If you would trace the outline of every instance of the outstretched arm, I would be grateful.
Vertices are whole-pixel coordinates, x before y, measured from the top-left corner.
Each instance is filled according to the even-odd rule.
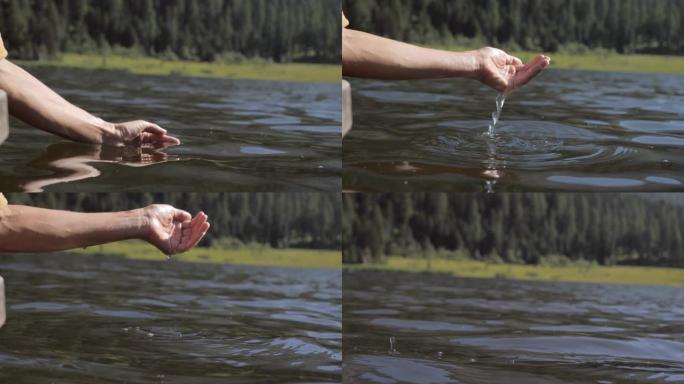
[[[4,59],[0,61],[0,89],[4,90],[8,96],[10,114],[30,125],[68,139],[80,142],[121,146],[128,145],[151,145],[161,147],[181,144],[179,140],[167,135],[166,131],[157,125],[142,121],[137,121],[118,124],[106,122],[75,106],[60,96],[30,74],[8,60]]]
[[[79,213],[11,205],[0,210],[0,252],[52,252],[80,248],[131,239],[141,239],[149,242],[168,255],[185,252],[197,245],[209,229],[208,217],[204,213],[200,213],[194,218],[187,212],[165,205],[156,205],[132,211],[111,213]]]
[[[402,80],[459,77],[468,78],[476,78],[479,66],[476,56],[470,53],[451,52],[425,48],[381,37],[367,33],[343,28],[343,72],[345,76],[392,80]]]
[[[550,62],[550,58],[541,55],[525,66],[521,60],[495,48],[485,48],[475,51],[455,52],[425,48],[353,30],[343,29],[343,72],[345,76],[393,80],[428,79],[458,77],[478,80],[500,92],[510,92],[521,87],[538,75]]]

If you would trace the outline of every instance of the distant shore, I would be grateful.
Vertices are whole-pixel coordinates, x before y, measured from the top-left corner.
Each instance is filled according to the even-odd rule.
[[[606,51],[593,51],[589,50],[585,52],[573,53],[567,52],[547,53],[552,59],[551,69],[563,69],[618,72],[664,74],[684,75],[684,56],[641,54],[622,54]],[[514,51],[507,51],[508,54],[521,58],[524,62],[528,62],[542,52]],[[465,46],[433,46],[433,48],[445,49],[457,51],[465,51],[473,49]]]
[[[19,61],[20,65],[31,66],[46,66],[83,69],[124,71],[137,74],[218,78],[285,81],[320,83],[337,83],[341,81],[341,66],[332,64],[280,63],[275,63],[255,60],[237,63],[215,63],[173,60],[165,60],[149,57],[122,55],[74,54],[68,52],[55,59],[40,61]]]
[[[173,256],[173,260],[182,262],[266,266],[302,268],[341,269],[341,252],[333,250],[287,249],[273,249],[266,247],[245,246],[241,248],[234,249],[204,248],[198,247],[184,254]],[[166,261],[167,257],[151,245],[141,241],[128,241],[100,246],[90,247],[86,249],[68,252],[82,255],[91,256],[101,255],[118,256],[133,260]]]
[[[471,278],[493,278],[534,281],[549,281],[593,283],[643,285],[655,285],[684,286],[684,270],[673,268],[622,266],[575,265],[555,266],[544,266],[492,263],[470,260],[459,260],[440,258],[416,258],[388,257],[383,262],[363,265],[344,265],[348,269],[383,270],[410,272],[424,272],[447,273],[458,277]]]

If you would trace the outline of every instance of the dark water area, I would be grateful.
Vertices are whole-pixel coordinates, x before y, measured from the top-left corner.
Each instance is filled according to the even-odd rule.
[[[36,67],[29,69],[32,73],[70,101],[107,121],[118,122],[142,119],[157,123],[182,140],[184,145],[163,151],[113,148],[70,143],[12,120],[9,140],[0,147],[0,189],[5,192],[20,191],[145,191],[150,190],[193,191],[338,191],[341,187],[341,100],[339,84],[322,84],[136,75],[120,72],[46,68]]]
[[[684,76],[595,72],[550,69],[521,90],[508,97],[493,138],[486,135],[495,108],[496,92],[474,81],[450,80],[395,82],[352,80],[354,115],[354,128],[344,141],[344,189],[355,191],[684,191]]]
[[[464,279],[438,274],[410,274],[397,272],[345,271],[343,276],[344,356],[345,382],[352,383],[588,383],[607,384],[630,383],[671,383],[684,381],[684,289],[669,287],[530,282],[478,279]]]
[[[0,272],[6,280],[8,322],[0,331],[0,383],[248,383],[339,383],[341,378],[341,272],[337,270],[315,270],[130,261],[121,259],[54,255],[40,256],[0,256]]]

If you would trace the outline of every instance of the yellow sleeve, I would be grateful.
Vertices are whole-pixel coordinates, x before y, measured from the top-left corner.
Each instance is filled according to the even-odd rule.
[[[2,41],[2,37],[0,34],[0,60],[4,59],[6,58],[8,53],[7,52],[4,46],[3,39]]]
[[[4,208],[4,207],[8,206],[8,202],[2,193],[0,193],[0,209]]]
[[[345,16],[343,12],[342,13],[342,24],[343,28],[347,28],[349,26],[349,22],[347,18]]]

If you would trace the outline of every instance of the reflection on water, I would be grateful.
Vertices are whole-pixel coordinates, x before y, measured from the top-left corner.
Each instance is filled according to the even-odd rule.
[[[495,92],[472,81],[445,81],[387,82],[357,80],[353,81],[355,126],[344,142],[344,187],[349,190],[376,191],[401,190],[479,191],[490,187],[497,191],[522,190],[609,190],[684,191],[684,155],[681,150],[684,145],[684,76],[628,74],[557,70],[549,70],[525,88],[511,95],[506,101],[505,117],[498,123],[493,141],[481,133],[488,130]]]
[[[684,381],[684,288],[559,283],[521,282],[499,280],[461,279],[445,275],[362,271],[345,271],[343,280],[344,344],[345,375],[349,383],[494,383],[505,379],[506,383],[665,383]]]
[[[171,156],[161,150],[149,147],[130,147],[122,148],[116,147],[65,142],[49,145],[46,150],[37,157],[29,162],[28,166],[36,170],[43,171],[40,176],[23,176],[15,175],[3,177],[3,185],[15,185],[24,191],[32,193],[43,192],[47,187],[100,177],[101,171],[95,167],[96,163],[108,163],[136,168],[178,160],[177,156]]]
[[[143,170],[132,167],[136,160],[107,158],[107,162],[87,162],[99,174],[54,182],[56,170],[36,167],[34,159],[42,157],[47,147],[60,139],[24,125],[13,119],[10,137],[0,148],[0,190],[8,192],[30,189],[21,182],[26,177],[37,182],[38,188],[50,186],[49,191],[95,191],[146,190],[144,185],[130,185],[130,180],[138,180],[170,190],[245,191],[338,191],[341,186],[341,97],[338,85],[194,78],[148,76],[106,71],[91,71],[44,68],[32,68],[31,72],[74,103],[109,121],[127,121],[141,118],[158,123],[183,141],[183,145],[164,151],[171,161],[153,156]],[[66,172],[71,172],[71,166],[67,166]]]
[[[197,265],[172,262],[138,262],[119,259],[49,255],[45,256],[4,256],[0,258],[1,272],[7,283],[8,324],[0,332],[0,382],[35,382],[82,383],[105,382],[155,383],[171,382],[206,383],[341,382],[341,276],[338,270],[307,270],[276,268]]]

